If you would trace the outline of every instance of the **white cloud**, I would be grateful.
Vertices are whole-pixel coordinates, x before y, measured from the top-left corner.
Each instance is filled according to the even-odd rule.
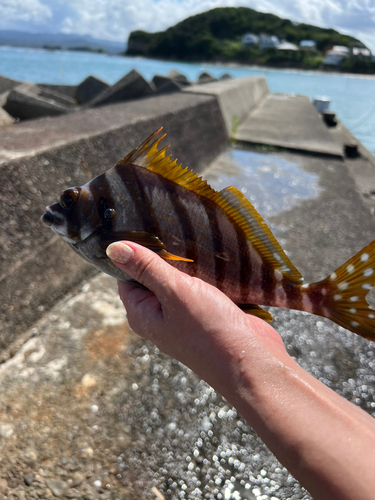
[[[32,22],[36,24],[41,24],[53,16],[50,8],[38,0],[27,0],[23,1],[15,0],[0,0],[0,28],[6,29],[16,22]]]
[[[66,33],[92,34],[97,37],[118,40],[127,39],[129,32],[136,29],[151,31],[163,30],[189,16],[220,6],[247,6],[265,12],[271,12],[282,17],[301,22],[342,30],[354,36],[362,38],[375,48],[375,8],[373,0],[308,0],[279,0],[277,3],[271,0],[183,0],[179,1],[169,0],[140,0],[136,3],[132,0],[67,0],[71,11],[75,11],[75,15],[65,19],[62,24],[62,30]]]
[[[375,0],[304,0],[248,0],[87,0],[0,0],[0,19],[32,20],[36,23],[41,23],[53,14],[53,21],[49,23],[57,30],[66,33],[88,34],[94,37],[120,41],[126,40],[131,30],[161,31],[190,16],[216,7],[233,6],[246,6],[260,11],[273,13],[281,17],[329,28],[333,28],[341,32],[345,32],[359,38],[375,49]],[[4,27],[5,21],[0,25]]]

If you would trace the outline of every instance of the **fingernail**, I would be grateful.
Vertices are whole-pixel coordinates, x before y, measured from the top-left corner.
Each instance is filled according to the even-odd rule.
[[[127,245],[121,242],[114,242],[107,247],[106,252],[107,256],[113,261],[124,264],[127,262],[133,253],[133,250]]]

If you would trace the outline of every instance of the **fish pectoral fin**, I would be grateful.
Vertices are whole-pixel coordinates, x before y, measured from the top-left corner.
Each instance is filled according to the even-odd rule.
[[[104,251],[112,242],[126,240],[131,241],[141,245],[157,253],[162,258],[166,260],[193,262],[193,260],[175,255],[168,252],[163,242],[156,236],[150,233],[133,231],[126,231],[122,232],[108,232],[103,236],[102,247]]]
[[[238,307],[243,311],[248,314],[251,314],[269,322],[273,321],[273,318],[271,314],[267,311],[256,305],[252,304],[239,304]]]
[[[159,253],[159,256],[165,260],[179,261],[188,262],[194,262],[192,259],[184,258],[170,253],[165,250],[161,250]]]

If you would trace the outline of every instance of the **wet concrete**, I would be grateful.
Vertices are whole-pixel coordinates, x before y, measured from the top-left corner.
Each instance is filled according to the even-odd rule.
[[[59,303],[25,334],[28,339],[15,356],[0,367],[0,478],[7,481],[3,494],[7,498],[51,498],[55,479],[63,498],[92,499],[155,499],[155,492],[169,499],[214,499],[311,500],[310,496],[267,449],[252,430],[225,400],[186,368],[130,332],[113,279],[99,274]],[[268,222],[293,262],[309,281],[323,278],[375,237],[375,225],[371,210],[358,188],[353,172],[359,172],[368,165],[364,159],[350,160],[329,159],[278,151],[232,149],[220,156],[203,174],[218,190],[232,183],[242,190]],[[300,312],[273,309],[274,325],[281,335],[290,354],[310,373],[337,392],[375,417],[375,345],[322,318]]]

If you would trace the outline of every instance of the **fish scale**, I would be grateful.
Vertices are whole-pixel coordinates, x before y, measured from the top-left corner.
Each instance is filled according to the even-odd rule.
[[[159,129],[111,169],[81,187],[68,188],[61,195],[58,201],[47,207],[42,221],[65,240],[79,254],[97,268],[121,280],[133,282],[132,278],[111,262],[106,255],[106,249],[113,241],[128,240],[141,244],[157,253],[171,264],[189,275],[198,277],[220,289],[245,311],[271,322],[273,316],[259,306],[272,306],[300,310],[326,317],[340,325],[370,340],[375,340],[375,312],[366,301],[366,296],[375,284],[375,240],[368,245],[324,280],[304,285],[302,276],[289,259],[265,222],[244,195],[232,186],[217,192],[196,174],[180,165],[165,154],[168,148],[157,149],[164,136],[157,138]]]

